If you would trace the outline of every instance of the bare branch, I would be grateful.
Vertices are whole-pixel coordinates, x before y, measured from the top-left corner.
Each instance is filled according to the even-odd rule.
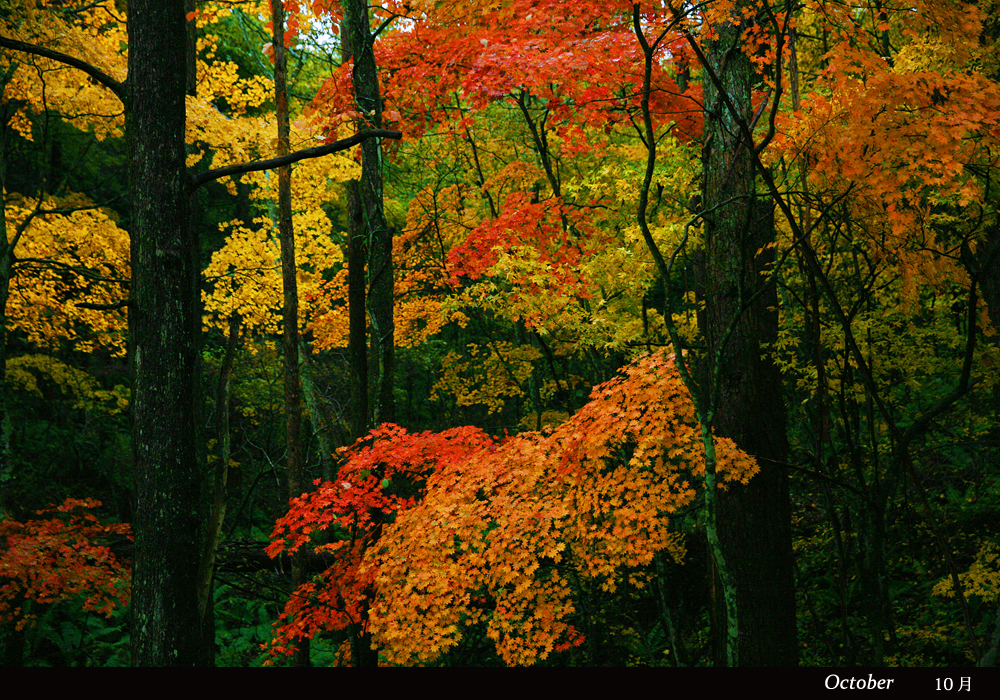
[[[382,129],[374,129],[357,133],[353,136],[320,146],[299,150],[284,156],[243,164],[224,167],[203,172],[191,177],[189,188],[192,191],[206,183],[223,177],[238,175],[249,172],[273,169],[306,159],[318,157],[346,150],[360,143],[369,138],[388,138],[397,140],[402,138],[402,132]]]
[[[95,310],[116,310],[131,306],[133,303],[131,299],[127,299],[109,304],[102,304],[82,302],[74,304],[77,308]]]

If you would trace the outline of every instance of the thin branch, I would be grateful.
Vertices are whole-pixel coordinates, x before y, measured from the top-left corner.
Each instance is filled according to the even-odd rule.
[[[104,311],[116,310],[131,306],[133,303],[131,299],[127,299],[109,304],[102,304],[82,302],[74,304],[77,308]]]
[[[96,273],[80,265],[75,265],[57,260],[42,258],[16,258],[12,261],[22,268],[26,264],[30,264],[34,266],[55,267],[68,270],[80,276],[93,281],[117,284],[129,284],[131,280],[122,278],[111,278],[103,277]]]
[[[402,132],[382,129],[374,129],[357,133],[353,136],[320,146],[299,150],[284,156],[205,171],[191,177],[188,190],[193,191],[205,183],[224,177],[238,175],[250,172],[273,169],[306,159],[319,157],[346,150],[360,143],[369,138],[386,138],[398,140],[402,138]]]
[[[406,19],[408,16],[389,12],[389,16],[380,24],[372,34],[372,42],[396,19],[399,18]]]

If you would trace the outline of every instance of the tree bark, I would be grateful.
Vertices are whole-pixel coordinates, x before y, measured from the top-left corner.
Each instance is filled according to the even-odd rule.
[[[362,174],[358,192],[364,228],[364,243],[367,249],[367,309],[370,328],[368,368],[371,424],[375,425],[395,420],[393,388],[394,380],[394,348],[392,232],[384,217],[382,182],[382,153],[379,139],[367,139],[362,144]],[[382,129],[382,103],[373,48],[375,38],[370,29],[367,1],[362,0],[344,0],[344,33],[354,61],[352,76],[357,110],[363,114],[369,128]]]
[[[383,211],[381,146],[379,139],[367,139],[362,144],[362,173],[360,182],[348,184],[349,256],[350,353],[352,368],[357,375],[352,393],[354,416],[352,427],[358,438],[373,426],[394,420],[393,382],[394,378],[394,347],[392,233],[386,222]],[[367,3],[363,0],[343,0],[344,18],[342,26],[345,54],[353,59],[352,77],[356,108],[370,128],[381,129],[382,106]],[[349,627],[354,665],[360,667],[377,666],[378,656],[367,628],[367,611],[362,618]],[[367,357],[364,346],[366,321],[369,328]],[[366,285],[360,278],[366,273]],[[362,273],[362,260],[366,263]]]
[[[995,222],[987,228],[985,237],[977,246],[975,252],[968,255],[963,255],[963,259],[970,271],[970,275],[974,275],[980,287],[982,298],[986,305],[994,333],[1000,334],[1000,222]]]
[[[369,411],[368,386],[367,317],[366,303],[367,291],[365,275],[366,257],[364,218],[362,213],[358,181],[350,180],[345,183],[348,245],[347,249],[349,334],[348,348],[350,368],[350,437],[353,442],[365,435],[372,428]],[[345,22],[345,29],[342,33],[342,59],[346,62],[351,60],[353,55],[353,44],[356,40],[355,32],[350,31],[350,24]],[[349,10],[345,5],[345,14]]]
[[[358,182],[352,180],[346,183],[348,226],[348,294],[351,421],[351,440],[356,440],[368,433],[372,426],[369,410],[367,328],[365,261],[364,224],[361,208]]]
[[[299,347],[300,373],[304,401],[309,413],[315,435],[320,447],[321,478],[328,482],[334,478],[334,469],[333,458],[337,446],[350,444],[349,428],[321,393],[317,385],[307,351],[301,343]]]
[[[282,266],[283,302],[283,348],[284,404],[286,423],[286,451],[289,499],[296,498],[305,491],[301,433],[302,415],[302,392],[299,373],[299,347],[297,273],[291,201],[291,165],[284,165],[278,169],[278,227]],[[290,152],[290,131],[287,86],[287,55],[284,44],[284,8],[282,0],[270,0],[272,20],[272,46],[274,53],[274,75],[278,136],[277,156],[282,157]],[[294,590],[307,581],[301,550],[292,557],[292,585]],[[293,660],[294,666],[310,667],[310,645],[308,639],[302,639],[297,644]]]
[[[199,612],[202,622],[204,643],[211,648],[211,657],[213,664],[216,651],[213,598],[216,555],[221,538],[227,507],[228,466],[231,458],[230,413],[231,376],[236,354],[240,345],[241,320],[239,314],[234,312],[230,319],[227,347],[220,369],[216,390],[215,429],[218,453],[214,468],[209,472],[210,496],[209,517],[199,573]]]
[[[739,45],[740,26],[730,25],[718,28],[718,37],[707,45],[707,57],[738,114],[732,114],[708,75],[704,80],[706,119],[703,155],[703,198],[706,215],[706,333],[710,357],[722,349],[717,385],[708,387],[715,393],[716,435],[731,438],[758,461],[761,472],[746,486],[737,486],[718,494],[718,534],[727,562],[734,574],[739,620],[739,665],[794,665],[797,661],[796,625],[788,485],[785,463],[787,442],[780,373],[771,361],[763,356],[777,334],[776,294],[773,286],[747,304],[766,279],[761,273],[772,258],[756,252],[774,239],[774,204],[756,193],[753,146],[742,138],[737,119],[752,123],[751,88],[757,75]],[[726,627],[722,592],[716,580],[714,622],[718,661],[724,660]]]
[[[6,361],[7,357],[6,312],[11,282],[13,277],[14,241],[9,238],[7,229],[5,191],[6,181],[6,150],[9,116],[5,100],[0,106],[0,512],[7,512],[9,506],[7,497],[10,463],[10,438],[12,430],[8,408],[6,382]],[[0,97],[4,94],[7,83],[13,76],[13,69],[0,80]]]
[[[207,664],[197,598],[199,561],[203,546],[205,516],[202,497],[203,467],[199,459],[201,438],[200,343],[201,322],[196,233],[189,224],[185,154],[186,24],[183,0],[132,0],[128,12],[129,72],[127,83],[127,125],[131,203],[132,303],[129,316],[131,341],[135,548],[132,593],[132,662],[138,666],[187,666]]]

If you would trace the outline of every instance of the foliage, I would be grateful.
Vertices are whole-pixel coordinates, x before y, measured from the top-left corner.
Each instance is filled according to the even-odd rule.
[[[114,136],[121,136],[124,121],[120,106],[106,90],[77,69],[50,59],[3,52],[4,70],[13,62],[13,76],[4,86],[4,101],[16,106],[11,118],[10,126],[28,141],[33,140],[30,115],[56,109],[70,122],[101,140]],[[5,35],[13,28],[13,38],[36,43],[73,55],[120,81],[126,78],[126,58],[121,49],[126,43],[125,23],[112,0],[104,0],[63,12],[54,12],[51,3],[34,0],[10,0],[3,11],[18,21],[5,23]]]
[[[31,342],[43,348],[56,348],[66,341],[71,341],[79,351],[88,352],[105,349],[122,356],[125,350],[124,332],[126,320],[124,314],[82,307],[81,303],[103,305],[118,303],[129,277],[129,243],[127,232],[118,227],[114,213],[93,206],[81,195],[40,200],[8,195],[4,197],[9,238],[15,238],[15,230],[24,229],[14,249],[15,274],[6,311],[8,325],[22,330]],[[53,215],[38,214],[49,210]]]
[[[44,398],[42,390],[39,385],[39,378],[43,378],[56,386],[63,395],[71,395],[74,399],[73,408],[77,409],[92,410],[96,409],[111,415],[117,414],[128,408],[129,390],[121,385],[116,385],[113,390],[100,389],[100,384],[88,373],[74,368],[52,357],[40,355],[29,355],[9,359],[6,363],[6,376],[9,383],[40,398]]]
[[[542,354],[532,346],[513,347],[508,343],[502,342],[483,348],[471,343],[467,348],[466,359],[454,351],[448,353],[441,361],[442,367],[440,378],[434,386],[430,395],[430,400],[440,400],[442,393],[451,395],[458,405],[484,404],[491,413],[502,408],[506,397],[524,395],[523,386],[533,369],[532,363]]]
[[[227,534],[261,541],[277,519],[270,554],[304,549],[325,557],[329,568],[287,599],[283,575],[267,571],[217,585],[215,604],[220,665],[258,665],[310,637],[313,663],[345,663],[351,640],[373,640],[384,664],[705,663],[708,639],[703,453],[693,410],[672,363],[679,356],[704,387],[706,299],[716,281],[704,277],[706,213],[697,205],[702,153],[714,143],[703,127],[703,94],[698,55],[738,5],[728,0],[681,8],[639,2],[637,20],[647,38],[664,34],[654,53],[649,99],[656,155],[647,208],[651,236],[672,267],[665,281],[636,222],[649,143],[642,125],[642,63],[631,2],[394,0],[371,7],[386,125],[404,130],[404,141],[384,145],[386,214],[395,230],[393,249],[397,420],[345,449],[348,385],[347,204],[341,184],[359,176],[356,153],[298,162],[293,180],[301,329],[309,350],[311,431],[303,446],[317,490],[286,503],[277,336],[282,302],[273,175],[256,171],[203,188],[194,199],[201,239],[208,419],[221,424],[217,387],[232,319],[238,315],[243,345],[232,367]],[[774,255],[765,279],[777,286],[780,331],[766,353],[783,371],[773,398],[786,404],[802,663],[813,665],[976,663],[995,631],[998,382],[996,267],[1000,93],[996,1],[929,0],[868,6],[808,0],[795,6],[740,2],[741,45],[756,67],[751,136],[774,187],[776,244],[745,255]],[[5,49],[2,56],[6,241],[12,243],[0,431],[12,468],[0,476],[0,496],[28,510],[70,494],[112,492],[122,520],[129,518],[129,395],[122,367],[128,307],[106,309],[129,299],[131,214],[121,195],[123,114],[107,90],[72,67]],[[101,526],[73,499],[20,524],[5,519],[0,615],[25,628],[34,664],[126,663],[125,570],[103,547],[119,526]],[[187,97],[188,168],[194,172],[270,157],[275,150],[267,3],[205,3],[196,9],[198,94]],[[365,119],[352,100],[351,64],[339,61],[339,2],[287,3],[293,64],[293,149],[343,137]],[[0,11],[0,34],[74,55],[124,81],[126,41],[123,3],[11,0]],[[724,486],[748,478],[757,467],[728,441],[717,440]],[[684,350],[666,347],[671,320]],[[204,451],[214,460],[222,444],[220,435]]]
[[[968,594],[977,596],[985,602],[995,602],[1000,596],[1000,550],[993,542],[985,542],[981,547],[974,562],[968,571],[959,576],[963,586]],[[934,588],[934,594],[948,596],[954,596],[953,578],[946,578],[937,583]]]
[[[129,598],[128,569],[119,562],[106,546],[98,543],[113,536],[127,536],[130,528],[124,524],[102,525],[94,515],[86,510],[100,507],[100,502],[90,499],[68,499],[60,505],[37,511],[38,516],[50,516],[46,519],[35,519],[22,523],[5,518],[0,523],[0,537],[4,538],[4,549],[0,558],[0,580],[6,581],[0,588],[0,615],[20,631],[38,616],[26,610],[25,601],[43,605],[83,596],[83,608],[109,617],[116,606],[127,605]]]
[[[337,553],[337,562],[321,578],[298,589],[286,608],[275,651],[280,653],[290,641],[359,621],[370,596],[370,632],[389,663],[429,663],[460,642],[465,627],[484,621],[502,659],[509,664],[533,664],[583,641],[570,621],[575,608],[570,580],[580,576],[598,581],[604,590],[613,591],[625,580],[642,587],[644,579],[630,572],[649,564],[658,550],[680,561],[685,550],[679,537],[668,530],[668,514],[695,501],[693,481],[705,470],[692,408],[670,357],[651,356],[628,367],[622,377],[595,388],[591,402],[550,433],[526,433],[497,442],[472,427],[431,434],[410,435],[393,425],[372,432],[373,446],[353,446],[337,480],[291,503],[290,513],[277,524],[269,554],[298,550],[316,532],[337,526],[336,541],[316,547],[316,552]],[[728,440],[719,440],[719,467],[727,481],[746,482],[758,468]]]

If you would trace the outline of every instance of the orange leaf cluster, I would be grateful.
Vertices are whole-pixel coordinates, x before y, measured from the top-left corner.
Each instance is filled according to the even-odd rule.
[[[856,244],[871,252],[872,258],[903,279],[903,301],[913,305],[923,288],[945,293],[954,282],[967,287],[966,275],[955,262],[957,252],[964,244],[974,248],[981,234],[963,234],[961,222],[970,224],[991,208],[987,174],[997,166],[1000,137],[1000,89],[991,75],[997,58],[988,46],[967,38],[981,35],[988,11],[972,4],[926,0],[882,9],[877,19],[879,34],[861,34],[851,7],[834,3],[808,2],[803,16],[808,34],[830,36],[829,51],[813,59],[820,78],[797,112],[778,114],[776,140],[766,156],[772,162],[798,160],[807,178],[803,184],[814,200],[843,200],[843,211],[850,217],[852,234],[864,237]]]
[[[346,460],[334,482],[316,482],[317,490],[291,500],[289,512],[276,523],[267,553],[274,558],[283,552],[294,553],[322,531],[332,530],[332,541],[314,546],[315,551],[330,557],[333,563],[318,579],[301,586],[290,599],[279,619],[280,627],[269,648],[272,654],[291,654],[296,640],[311,637],[325,629],[342,629],[363,619],[369,603],[368,592],[373,582],[373,570],[360,568],[368,548],[379,539],[384,525],[415,504],[424,491],[426,478],[444,463],[466,458],[471,451],[492,445],[492,439],[477,429],[465,426],[439,433],[409,434],[399,426],[384,424],[349,448],[341,449]]]
[[[595,388],[591,403],[550,433],[525,433],[496,443],[474,427],[411,436],[398,426],[384,425],[372,434],[373,444],[354,448],[337,481],[294,501],[292,511],[278,523],[269,553],[300,547],[318,529],[340,526],[342,541],[316,548],[344,558],[303,594],[316,598],[293,597],[295,620],[288,616],[278,636],[279,644],[360,618],[366,602],[370,633],[389,663],[431,663],[457,644],[467,626],[482,622],[506,664],[532,664],[583,640],[570,619],[575,609],[573,580],[584,575],[613,591],[627,569],[649,565],[655,552],[664,551],[680,561],[685,551],[679,535],[668,530],[668,514],[696,499],[695,480],[704,473],[704,457],[693,408],[671,357],[655,353],[627,367],[622,376]],[[758,465],[726,439],[717,439],[719,468],[727,481],[748,481]]]

